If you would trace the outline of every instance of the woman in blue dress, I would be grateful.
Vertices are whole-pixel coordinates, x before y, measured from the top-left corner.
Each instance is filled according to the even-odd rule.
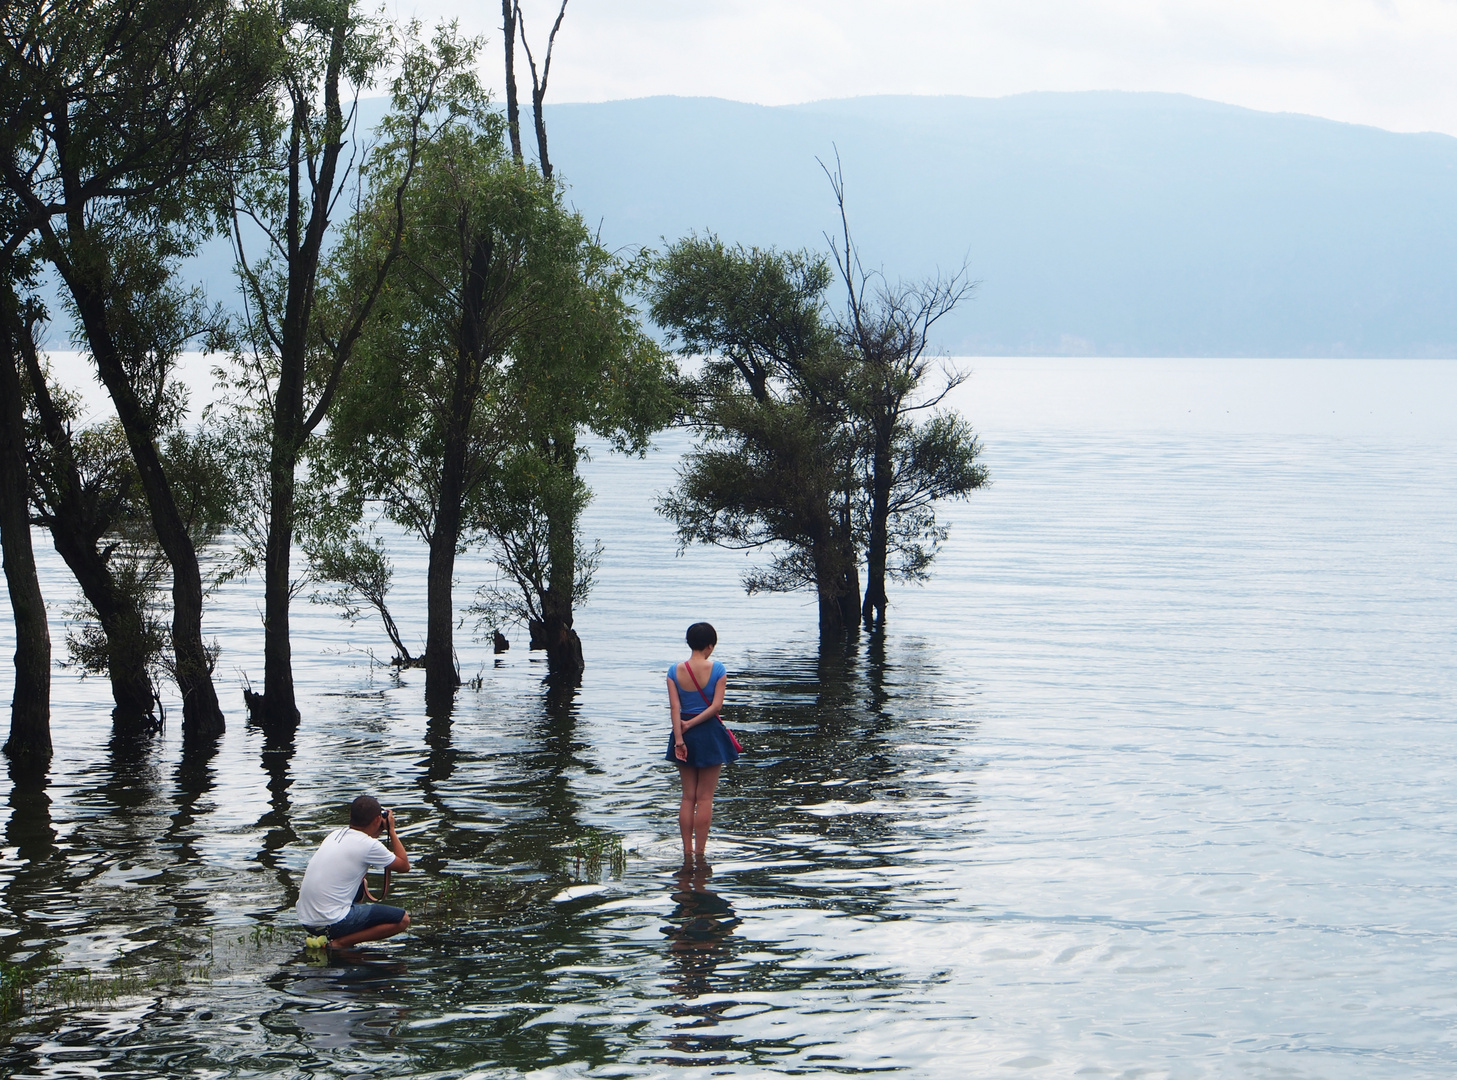
[[[723,764],[736,760],[740,753],[720,718],[725,692],[725,670],[723,664],[709,660],[718,638],[711,624],[700,622],[689,627],[685,638],[692,652],[688,660],[672,666],[667,673],[667,686],[672,718],[672,731],[665,759],[676,763],[682,782],[679,822],[685,864],[695,859],[703,862],[712,815],[713,796]]]

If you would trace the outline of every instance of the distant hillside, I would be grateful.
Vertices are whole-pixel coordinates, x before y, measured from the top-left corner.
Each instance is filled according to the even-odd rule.
[[[824,247],[823,232],[836,226],[830,189],[815,160],[841,152],[853,226],[866,258],[894,275],[917,277],[967,260],[980,285],[976,300],[943,327],[945,347],[962,354],[1045,354],[1271,356],[1457,356],[1457,138],[1401,134],[1295,115],[1262,113],[1171,94],[1025,94],[1003,99],[877,97],[768,108],[712,99],[659,98],[551,107],[548,122],[554,161],[576,204],[613,244],[652,244],[697,229],[748,243]]]
[[[1067,354],[1197,356],[1457,356],[1457,138],[1403,134],[1289,114],[1267,114],[1176,95],[1076,92],[1000,98],[876,97],[769,108],[714,99],[661,98],[550,107],[548,125],[554,162],[575,204],[613,246],[656,245],[695,230],[750,244],[821,248],[837,221],[829,186],[815,159],[842,156],[853,228],[867,262],[911,279],[967,263],[980,284],[975,300],[941,325],[941,345],[963,355]],[[193,263],[193,274],[217,300],[233,301],[228,245],[216,240]],[[366,128],[383,113],[383,99],[361,103]]]

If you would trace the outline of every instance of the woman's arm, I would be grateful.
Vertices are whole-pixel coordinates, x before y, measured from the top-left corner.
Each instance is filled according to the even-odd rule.
[[[687,757],[687,752],[683,734],[684,724],[681,715],[681,708],[676,686],[672,678],[667,678],[667,683],[671,714],[675,755],[679,760],[686,761]]]

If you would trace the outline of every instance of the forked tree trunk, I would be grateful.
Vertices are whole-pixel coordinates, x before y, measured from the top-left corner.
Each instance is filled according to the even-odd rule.
[[[70,570],[96,614],[107,643],[107,670],[113,697],[113,735],[120,739],[140,742],[156,732],[160,725],[154,708],[157,698],[149,670],[145,620],[140,597],[127,594],[117,583],[108,559],[96,546],[111,522],[101,519],[84,487],[68,431],[51,395],[33,341],[28,336],[19,342],[41,428],[54,462],[54,491],[49,493],[51,517],[48,523],[53,545]]]
[[[203,590],[197,552],[180,513],[154,440],[154,425],[137,396],[110,329],[103,285],[105,268],[95,253],[86,252],[85,224],[77,212],[68,223],[72,239],[83,252],[84,268],[71,261],[53,237],[49,237],[54,257],[77,308],[97,370],[110,395],[129,446],[150,511],[154,531],[171,567],[173,611],[172,631],[176,678],[183,701],[184,739],[213,739],[221,735],[226,727],[211,676],[211,668],[202,637]]]
[[[328,223],[342,141],[330,141],[324,146],[316,168],[309,162],[309,198],[305,198],[302,153],[302,131],[311,119],[312,101],[295,97],[290,146],[287,285],[279,358],[279,379],[272,410],[269,521],[265,554],[264,689],[261,697],[245,690],[245,698],[252,718],[273,735],[291,732],[299,721],[291,663],[290,606],[292,598],[291,573],[297,460],[306,438],[304,407],[305,371],[323,240]],[[332,28],[330,55],[324,78],[325,123],[337,133],[343,122],[339,86],[345,55],[346,27],[342,21]]]

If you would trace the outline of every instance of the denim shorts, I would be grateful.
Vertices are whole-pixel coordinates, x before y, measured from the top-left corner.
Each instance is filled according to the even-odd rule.
[[[406,914],[404,909],[388,905],[364,903],[352,905],[349,912],[342,918],[323,930],[331,940],[353,934],[379,925],[397,923],[403,920]],[[317,930],[316,926],[307,929]]]

